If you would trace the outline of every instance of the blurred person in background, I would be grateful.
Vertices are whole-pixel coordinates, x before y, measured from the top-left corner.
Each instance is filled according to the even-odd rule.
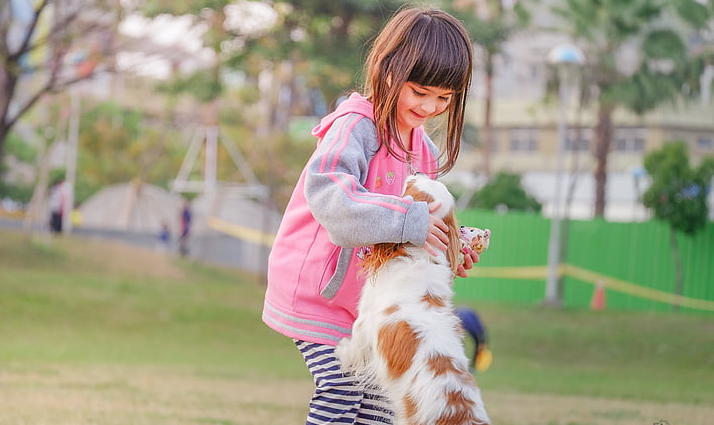
[[[179,252],[182,257],[188,255],[189,249],[188,245],[192,219],[192,213],[190,207],[190,202],[186,200],[181,211],[180,216],[180,232],[178,240],[179,246]]]
[[[157,249],[162,252],[168,252],[169,248],[171,244],[171,231],[169,226],[166,222],[162,222],[160,230],[157,237],[158,239]]]
[[[473,309],[466,307],[459,307],[454,311],[461,321],[463,328],[473,341],[475,346],[472,356],[469,356],[471,372],[484,372],[490,367],[492,360],[492,354],[487,347],[487,335],[485,327],[477,314]]]
[[[51,186],[49,194],[49,203],[50,217],[49,224],[51,232],[56,233],[62,233],[62,224],[67,202],[66,186],[63,178],[58,178]]]

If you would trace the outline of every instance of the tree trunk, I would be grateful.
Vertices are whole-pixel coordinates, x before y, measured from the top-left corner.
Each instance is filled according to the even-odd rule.
[[[2,166],[4,159],[4,142],[5,142],[8,131],[6,130],[8,130],[4,124],[0,122],[0,166]]]
[[[598,122],[596,126],[596,143],[594,151],[594,155],[596,162],[596,166],[594,174],[595,184],[595,194],[594,217],[604,217],[606,192],[608,160],[613,132],[612,113],[614,108],[610,105],[606,105],[600,104],[598,112]]]
[[[676,278],[675,291],[675,295],[681,296],[683,289],[683,273],[681,256],[676,238],[676,232],[674,228],[670,225],[670,243],[675,263]],[[679,305],[675,303],[672,306],[673,311],[677,312]]]
[[[38,174],[34,189],[23,221],[23,229],[25,236],[29,239],[36,233],[47,232],[49,220],[49,215],[47,198],[49,183],[49,177],[51,165],[49,158],[50,147],[42,145],[39,157],[39,163]]]
[[[3,164],[5,142],[10,130],[9,119],[11,101],[15,90],[15,85],[17,80],[15,76],[10,74],[8,70],[0,66],[0,165]]]
[[[483,131],[484,135],[483,142],[481,147],[483,157],[482,168],[481,172],[483,173],[487,181],[490,177],[490,163],[491,147],[493,143],[493,133],[491,123],[493,92],[493,56],[491,52],[486,51],[485,68],[485,92],[484,115]]]

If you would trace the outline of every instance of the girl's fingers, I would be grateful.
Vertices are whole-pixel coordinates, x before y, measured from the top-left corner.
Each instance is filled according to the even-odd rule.
[[[445,234],[449,229],[445,222],[440,218],[431,214],[440,208],[441,203],[437,201],[428,204],[429,208],[430,216],[430,226],[435,226],[439,229]],[[448,239],[445,241],[448,242]],[[444,238],[439,238],[442,239]]]
[[[447,248],[448,238],[446,243],[438,236],[431,233],[427,237],[425,247],[430,254],[434,256],[439,253],[435,250],[445,251]]]
[[[468,277],[468,270],[473,268],[474,264],[478,263],[480,260],[480,255],[475,251],[471,250],[470,252],[464,255],[464,263],[458,267],[456,275],[464,278]]]
[[[431,256],[435,257],[439,254],[438,253],[427,241],[423,247]]]
[[[445,222],[442,219],[431,214],[440,208],[441,202],[435,201],[428,204],[430,214],[429,219],[429,232],[424,247],[430,255],[434,256],[438,255],[439,251],[446,251],[449,240],[447,233],[449,229]]]
[[[468,253],[464,255],[464,257],[463,268],[466,270],[471,269],[473,266],[474,265],[473,258],[470,254],[471,253]]]

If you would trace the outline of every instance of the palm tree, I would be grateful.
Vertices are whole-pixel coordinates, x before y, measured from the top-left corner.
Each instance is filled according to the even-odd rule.
[[[680,36],[670,27],[665,27],[661,17],[668,0],[565,0],[552,8],[553,12],[562,19],[566,31],[581,44],[588,61],[589,72],[592,76],[591,83],[597,91],[597,121],[595,127],[595,139],[594,154],[596,165],[594,173],[595,185],[595,202],[594,215],[600,217],[604,216],[608,160],[614,128],[612,118],[614,111],[621,106],[640,115],[664,103],[675,99],[682,84],[677,72],[687,61],[685,46]],[[632,54],[625,58],[622,53],[628,48],[638,47],[641,56],[632,61]],[[628,62],[627,67],[631,71],[624,71],[624,62]]]
[[[686,23],[691,32],[690,36],[694,41],[692,50],[693,56],[690,67],[684,70],[683,79],[692,96],[699,96],[703,104],[708,104],[711,98],[712,90],[712,80],[714,80],[714,0],[681,0],[676,3],[676,9],[679,15]]]

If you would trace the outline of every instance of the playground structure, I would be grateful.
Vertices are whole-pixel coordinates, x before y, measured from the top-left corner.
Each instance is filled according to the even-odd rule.
[[[185,201],[182,193],[197,193],[190,203],[192,218],[188,243],[189,247],[188,257],[195,260],[238,268],[262,274],[265,270],[273,235],[276,231],[281,219],[280,213],[268,205],[268,189],[259,183],[250,166],[233,142],[220,133],[217,126],[201,126],[195,132],[177,176],[171,186],[171,192],[139,180],[109,186],[88,199],[76,211],[73,231],[86,236],[117,239],[136,245],[148,247],[160,246],[159,235],[163,227],[167,227],[170,234],[169,253],[178,252],[180,213]],[[241,174],[243,182],[217,181],[216,176],[218,143],[222,144]],[[204,159],[202,179],[190,180],[189,177],[202,150]]]
[[[192,226],[191,257],[206,260],[216,260],[221,263],[232,263],[236,261],[247,266],[250,270],[264,272],[267,267],[267,259],[272,241],[272,236],[277,231],[281,218],[280,212],[270,207],[268,188],[259,183],[252,169],[235,144],[217,125],[204,125],[197,128],[190,143],[176,179],[172,182],[171,189],[172,193],[198,193],[197,197],[191,201],[191,208],[196,221]],[[218,144],[223,146],[241,175],[243,182],[226,182],[217,180]],[[203,151],[203,178],[193,180],[189,178],[201,151]]]

